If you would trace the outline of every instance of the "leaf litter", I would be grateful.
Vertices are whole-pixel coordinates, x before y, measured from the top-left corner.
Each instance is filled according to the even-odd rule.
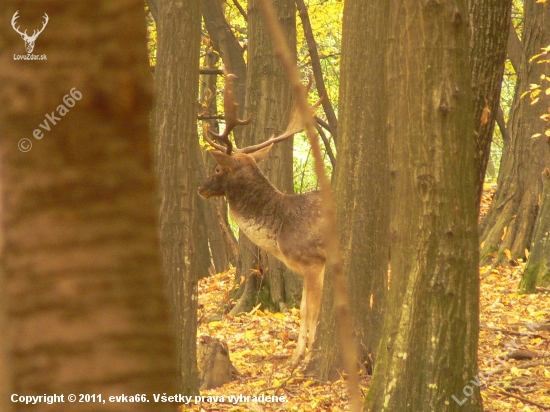
[[[219,388],[200,391],[205,401],[181,406],[181,410],[204,411],[349,411],[348,398],[345,382],[342,378],[334,382],[321,382],[303,375],[303,367],[293,368],[290,364],[290,358],[296,346],[299,324],[299,309],[291,309],[286,313],[272,313],[259,307],[246,314],[235,316],[225,314],[232,303],[229,297],[234,284],[234,269],[199,280],[199,323],[198,336],[207,335],[227,343],[231,360],[238,373],[232,381]],[[479,379],[485,412],[537,412],[550,410],[550,290],[531,295],[519,295],[517,291],[525,263],[520,261],[518,267],[480,267],[480,327],[478,357]],[[485,214],[495,189],[495,185],[486,185],[482,200],[481,215]],[[361,378],[361,388],[365,397],[371,377],[363,374]],[[521,359],[508,358],[514,351],[536,357]],[[265,402],[267,396],[277,396],[279,401]],[[462,400],[462,394],[457,394],[457,399]]]

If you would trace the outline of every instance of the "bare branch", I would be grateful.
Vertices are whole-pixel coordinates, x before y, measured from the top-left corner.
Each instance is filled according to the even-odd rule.
[[[305,5],[304,0],[296,0],[296,4],[301,18],[305,37],[308,47],[309,53],[311,60],[312,68],[319,96],[327,96],[327,97],[323,104],[323,108],[327,117],[328,122],[330,125],[331,134],[336,141],[337,137],[337,119],[334,110],[327,93],[322,72],[316,41],[315,41],[306,5]]]
[[[238,1],[239,0],[233,0],[233,2],[245,20],[247,20],[247,14],[243,7],[242,6]]]
[[[329,158],[333,169],[335,168],[336,164],[336,159],[333,152],[328,139],[319,124],[318,126],[317,124],[316,129],[320,136],[323,141],[326,151],[327,154]]]

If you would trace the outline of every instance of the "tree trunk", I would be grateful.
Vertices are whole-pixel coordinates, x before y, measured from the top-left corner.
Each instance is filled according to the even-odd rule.
[[[12,384],[11,351],[10,345],[12,341],[6,335],[9,326],[8,321],[8,294],[6,288],[6,282],[4,270],[0,270],[0,330],[4,331],[3,339],[0,339],[0,411],[11,412],[13,411],[13,403],[10,398],[11,394],[13,393]],[[0,244],[0,249],[4,251],[3,244]],[[3,234],[0,234],[0,239],[3,239]]]
[[[550,231],[550,170],[546,167],[543,173],[543,188],[541,198],[541,206],[536,227],[534,233],[534,240],[525,271],[520,286],[520,293],[536,293],[536,286],[547,287],[550,285],[550,239],[548,235]]]
[[[200,2],[187,2],[185,6],[179,3],[160,1],[158,11],[159,21],[157,61],[155,77],[156,105],[154,115],[156,138],[156,162],[159,185],[159,210],[160,233],[164,267],[170,291],[172,309],[176,324],[178,363],[181,379],[180,392],[185,395],[198,395],[199,387],[196,354],[197,306],[197,285],[200,261],[197,248],[198,240],[195,228],[196,216],[197,179],[196,172],[198,168],[196,121],[199,74],[199,59],[201,28]]]
[[[335,171],[335,188],[338,220],[344,265],[344,271],[347,275],[350,294],[350,307],[355,329],[359,358],[371,373],[381,335],[384,305],[386,300],[389,247],[389,150],[387,136],[387,106],[385,93],[386,69],[385,58],[387,37],[389,2],[362,1],[346,3],[344,9],[341,76],[340,83],[340,109],[338,151],[338,164]],[[337,377],[336,369],[340,369],[338,343],[333,305],[332,277],[325,275],[322,309],[313,358],[309,366],[319,381]]]
[[[524,6],[524,19],[522,40],[523,54],[519,67],[516,91],[508,124],[511,140],[509,144],[505,145],[498,180],[498,188],[488,213],[481,224],[482,256],[483,261],[496,254],[495,264],[507,261],[506,252],[510,251],[513,258],[523,257],[532,242],[533,230],[539,208],[539,199],[542,189],[541,175],[548,157],[547,144],[539,139],[532,139],[533,134],[544,131],[544,122],[538,118],[549,105],[549,96],[542,94],[538,104],[531,106],[529,98],[521,98],[521,94],[529,89],[530,83],[540,83],[540,77],[544,72],[544,65],[529,62],[530,57],[540,52],[541,48],[550,44],[550,4],[537,4],[535,0],[526,0]]]
[[[468,6],[466,0],[413,3],[403,0],[393,0],[390,4],[388,63],[389,134],[391,149],[391,278],[382,339],[379,349],[372,382],[365,404],[366,411],[482,411],[479,388],[470,384],[477,374],[478,304],[479,283],[478,279],[477,184],[469,55]],[[463,388],[467,386],[469,395],[463,405]]]
[[[272,43],[261,16],[259,4],[253,0],[248,5],[249,40],[247,86],[247,113],[253,113],[253,120],[244,130],[244,147],[283,133],[286,127],[292,103],[292,94],[281,65],[274,53]],[[240,259],[240,274],[248,277],[246,281],[254,284],[243,285],[244,289],[242,300],[236,307],[233,313],[251,309],[258,296],[258,287],[265,285],[268,289],[264,293],[260,293],[262,304],[276,310],[284,310],[288,305],[296,306],[301,292],[301,280],[299,276],[288,269],[283,263],[261,251],[241,232],[239,237]],[[285,193],[293,193],[293,145],[292,138],[275,145],[267,159],[260,166],[272,184]],[[292,49],[296,50],[296,26],[294,0],[278,0],[274,2],[287,36],[287,41]],[[253,270],[258,270],[267,277],[261,279],[250,275]]]
[[[199,213],[201,213],[207,232],[207,236],[215,272],[218,273],[229,270],[231,261],[235,266],[236,258],[232,255],[230,245],[227,243],[223,233],[223,229],[217,218],[218,201],[213,199],[208,201],[200,198],[197,206]],[[201,114],[208,117],[217,115],[217,104],[216,100],[217,88],[217,75],[205,74],[201,76]],[[212,172],[215,163],[210,155],[206,155],[206,164],[212,164],[212,167],[205,167],[205,161],[202,155],[203,151],[197,145],[197,153],[200,166],[197,171],[199,185],[206,180],[207,176]],[[215,69],[218,65],[220,58],[213,48],[208,46],[203,61],[203,67],[210,69]],[[203,121],[203,130],[206,126],[215,133],[219,132],[218,122],[213,119]]]
[[[203,0],[203,19],[214,48],[222,58],[225,69],[228,73],[235,74],[237,78],[234,86],[235,100],[239,104],[238,111],[239,118],[244,118],[247,77],[247,68],[242,48],[232,32],[225,18],[221,0]],[[225,240],[223,247],[230,256],[230,260],[237,268],[236,282],[240,282],[240,270],[241,264],[239,255],[234,253],[234,245],[237,241],[227,225],[227,205],[225,200],[209,200],[210,210],[208,214],[209,218],[218,218],[211,221],[221,226]],[[236,127],[232,132],[238,147],[242,145],[243,128]],[[207,175],[214,168],[208,166],[214,164],[213,160],[207,156]],[[240,312],[250,306],[241,302],[239,306],[235,311]],[[211,249],[219,246],[211,243]]]
[[[475,0],[470,0],[470,31],[471,35],[470,62],[472,73],[472,83],[474,107],[474,129],[476,145],[476,158],[478,182],[478,199],[481,200],[486,170],[490,155],[490,150],[496,118],[500,104],[500,94],[506,56],[508,35],[512,0],[487,0],[483,1]]]
[[[7,2],[2,9],[2,21],[9,21],[16,9],[31,27],[38,27],[45,11],[51,20],[37,41],[34,53],[47,55],[47,62],[14,60],[12,56],[24,53],[23,42],[7,24],[0,27],[0,38],[3,48],[0,58],[0,129],[5,133],[0,142],[2,191],[3,267],[9,315],[9,329],[3,331],[3,338],[9,337],[14,393],[24,395],[65,394],[64,411],[98,411],[97,403],[68,403],[67,394],[101,394],[103,400],[115,395],[148,394],[149,403],[107,403],[100,408],[109,411],[170,411],[173,405],[153,402],[152,393],[174,393],[177,388],[173,333],[169,325],[165,285],[162,278],[156,222],[155,187],[148,123],[151,104],[151,77],[146,52],[143,1],[115,1],[106,5],[91,1],[71,3],[52,1],[45,10],[33,3]],[[32,406],[33,411],[51,411],[53,406],[43,402]],[[13,403],[13,410],[30,410],[24,403]]]

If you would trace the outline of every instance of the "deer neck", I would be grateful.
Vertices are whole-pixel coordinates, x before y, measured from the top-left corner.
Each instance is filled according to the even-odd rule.
[[[240,228],[251,241],[261,248],[278,257],[281,255],[277,243],[277,237],[283,220],[284,212],[284,200],[286,196],[275,188],[264,175],[258,175],[244,184],[237,184],[232,186],[226,195],[230,208],[230,214]]]
[[[266,214],[271,215],[277,212],[283,212],[279,207],[285,195],[276,189],[263,174],[256,174],[254,178],[242,183],[238,182],[230,186],[227,191],[226,195],[232,214],[240,215],[242,218],[249,219],[261,220]]]

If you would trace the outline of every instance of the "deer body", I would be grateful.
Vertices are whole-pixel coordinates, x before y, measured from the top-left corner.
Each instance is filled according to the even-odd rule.
[[[322,224],[320,208],[321,199],[319,192],[291,195],[282,193],[273,186],[260,170],[256,162],[265,158],[271,147],[250,154],[238,153],[231,156],[217,151],[210,151],[219,165],[198,192],[204,197],[219,196],[225,195],[228,201],[231,216],[249,239],[258,246],[283,262],[292,270],[304,277],[304,287],[302,297],[300,317],[300,330],[297,347],[291,362],[296,363],[305,352],[307,345],[311,351],[319,313],[326,256],[322,233]]]
[[[257,164],[265,158],[275,143],[282,141],[303,130],[302,120],[296,105],[291,110],[289,123],[284,133],[257,145],[240,149],[235,148],[229,137],[231,130],[238,125],[248,124],[252,118],[243,121],[237,117],[237,105],[234,101],[232,86],[235,76],[228,73],[224,90],[224,103],[226,123],[226,130],[220,135],[209,132],[220,144],[215,143],[205,134],[205,138],[210,145],[216,149],[210,152],[218,164],[213,173],[199,190],[199,194],[206,198],[213,196],[226,196],[229,204],[230,214],[240,228],[251,241],[286,264],[290,269],[303,276],[304,284],[300,309],[300,329],[296,351],[292,358],[292,363],[298,363],[308,346],[311,352],[320,309],[326,256],[323,233],[324,229],[321,214],[321,200],[319,192],[291,195],[282,193],[275,188],[263,174]],[[314,107],[320,105],[321,99]]]

